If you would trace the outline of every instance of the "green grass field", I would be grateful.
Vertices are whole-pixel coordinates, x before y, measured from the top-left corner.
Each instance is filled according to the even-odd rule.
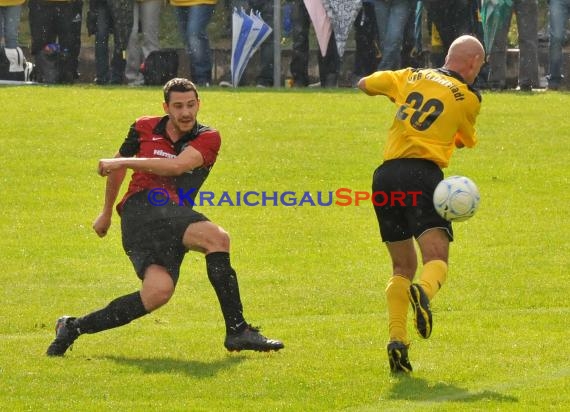
[[[389,257],[379,238],[373,210],[369,203],[356,207],[208,206],[198,208],[232,235],[232,262],[238,274],[247,319],[287,345],[283,351],[270,354],[249,353],[231,354],[223,349],[224,328],[216,297],[207,279],[203,256],[193,253],[187,256],[176,294],[166,307],[125,327],[80,338],[64,358],[52,359],[43,355],[53,336],[54,321],[63,314],[81,315],[106,305],[112,298],[137,290],[139,283],[121,247],[118,216],[107,238],[99,239],[90,227],[101,206],[105,180],[96,174],[97,159],[114,155],[136,116],[162,113],[160,88],[0,87],[1,131],[0,298],[0,409],[4,411],[362,411],[567,410],[570,399],[568,272],[570,261],[568,112],[570,93],[485,94],[478,126],[480,144],[473,150],[457,151],[446,174],[466,174],[478,184],[483,200],[475,218],[455,225],[456,242],[452,245],[448,283],[433,302],[434,332],[427,342],[416,336],[410,319],[412,377],[390,377],[385,351],[387,328],[384,289],[390,273]],[[395,107],[386,99],[368,97],[353,90],[318,91],[222,90],[213,88],[202,92],[201,122],[219,128],[224,142],[218,161],[203,189],[214,192],[261,191],[329,192],[341,187],[369,191],[371,175],[378,162]]]

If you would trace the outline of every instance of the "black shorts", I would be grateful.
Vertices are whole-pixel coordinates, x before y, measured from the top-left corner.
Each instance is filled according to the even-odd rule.
[[[428,229],[440,228],[446,231],[451,242],[454,238],[451,223],[442,218],[436,211],[433,204],[433,193],[437,185],[443,178],[443,172],[435,163],[422,159],[396,159],[386,161],[375,170],[373,177],[372,190],[383,194],[374,196],[376,203],[374,207],[379,224],[381,237],[384,242],[393,242],[405,240],[413,237],[417,238]],[[401,199],[403,198],[403,205],[398,200],[392,201],[394,194]]]
[[[173,202],[163,206],[154,206],[147,199],[148,191],[143,191],[130,196],[122,207],[121,218],[122,240],[124,250],[129,257],[135,269],[137,276],[142,280],[148,266],[155,264],[165,267],[176,285],[178,280],[180,269],[184,256],[188,251],[182,243],[183,235],[190,224],[203,221],[208,221],[208,218],[187,206],[181,206]]]

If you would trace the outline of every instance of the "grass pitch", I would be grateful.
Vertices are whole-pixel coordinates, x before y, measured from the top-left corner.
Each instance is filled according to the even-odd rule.
[[[480,145],[456,153],[445,175],[464,174],[475,180],[483,196],[480,210],[472,220],[454,225],[457,240],[452,245],[448,283],[432,303],[435,330],[427,342],[415,336],[410,315],[412,377],[390,377],[385,351],[387,328],[384,288],[390,273],[389,257],[380,241],[371,204],[356,206],[206,206],[198,208],[232,235],[232,262],[238,274],[247,320],[262,327],[266,335],[284,340],[286,348],[277,354],[227,353],[222,345],[224,326],[215,296],[207,279],[202,255],[188,254],[175,296],[165,308],[122,328],[80,338],[63,359],[49,359],[43,354],[53,337],[54,320],[62,314],[81,315],[106,305],[114,297],[137,290],[139,283],[121,247],[118,216],[107,238],[99,239],[90,227],[103,202],[104,179],[96,175],[97,159],[114,155],[136,116],[162,113],[160,88],[0,87],[1,131],[0,297],[0,404],[5,411],[72,411],[219,411],[266,410],[284,411],[475,410],[564,410],[570,402],[570,364],[565,346],[569,336],[568,269],[570,265],[568,113],[569,93],[485,94],[478,126]],[[368,191],[395,108],[387,99],[368,97],[353,90],[318,91],[224,90],[202,90],[201,122],[219,128],[223,139],[221,156],[203,190],[234,194],[238,191],[327,192],[341,188]]]

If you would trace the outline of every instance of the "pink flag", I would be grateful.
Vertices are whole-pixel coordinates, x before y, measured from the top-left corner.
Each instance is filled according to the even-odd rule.
[[[305,6],[312,21],[315,32],[321,53],[323,57],[326,55],[328,45],[332,32],[331,21],[326,12],[322,0],[304,0]]]

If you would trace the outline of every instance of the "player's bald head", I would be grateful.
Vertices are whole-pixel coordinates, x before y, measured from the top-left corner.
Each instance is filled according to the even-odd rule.
[[[475,37],[468,35],[462,35],[453,41],[447,54],[444,67],[460,74],[468,84],[473,83],[485,59],[485,51],[480,41]]]
[[[471,58],[477,56],[484,56],[485,52],[483,47],[480,41],[476,38],[472,36],[468,35],[462,35],[453,41],[449,49],[448,54],[448,58],[454,58],[462,59]]]

